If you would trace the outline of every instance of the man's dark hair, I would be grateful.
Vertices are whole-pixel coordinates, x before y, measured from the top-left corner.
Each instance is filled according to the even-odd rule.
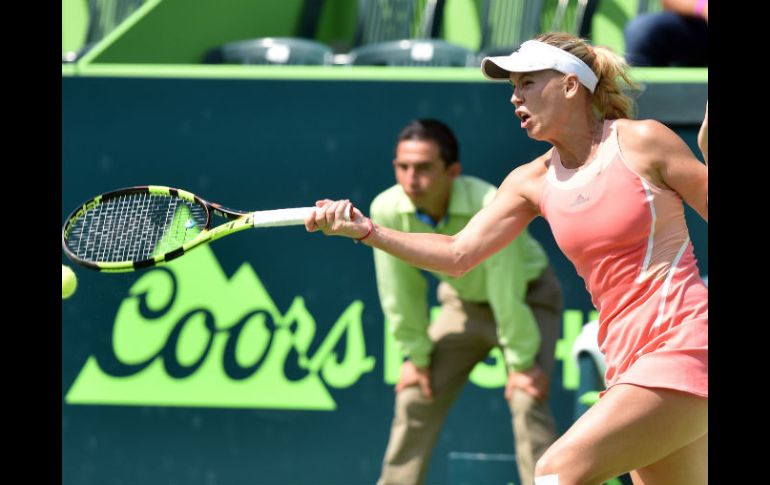
[[[457,140],[453,132],[447,125],[440,121],[433,119],[417,119],[412,121],[404,127],[398,135],[397,142],[408,140],[433,141],[437,144],[442,159],[447,167],[457,162],[459,149]]]

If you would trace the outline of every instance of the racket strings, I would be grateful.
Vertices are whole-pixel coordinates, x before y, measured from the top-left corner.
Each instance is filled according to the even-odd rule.
[[[102,202],[87,212],[74,223],[65,245],[80,259],[97,262],[139,261],[152,258],[176,249],[197,236],[206,225],[207,215],[204,208],[194,203],[178,198],[142,192],[122,195]]]

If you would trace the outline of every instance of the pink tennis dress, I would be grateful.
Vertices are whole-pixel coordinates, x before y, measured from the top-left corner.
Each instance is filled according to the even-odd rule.
[[[550,225],[557,243],[584,280],[599,315],[598,345],[605,357],[607,389],[619,383],[677,390],[708,397],[708,291],[699,274],[685,221],[683,200],[675,191],[657,187],[631,170],[620,153],[615,120],[606,120],[597,157],[579,169],[566,169],[561,163],[558,152],[554,148],[540,204],[541,213]]]

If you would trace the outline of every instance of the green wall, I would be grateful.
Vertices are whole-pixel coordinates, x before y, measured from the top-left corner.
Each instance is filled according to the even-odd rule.
[[[448,42],[460,45],[472,50],[477,50],[480,44],[481,36],[481,31],[478,20],[479,18],[479,6],[477,0],[452,0],[447,2],[444,13],[443,30],[442,37]]]
[[[62,53],[77,51],[84,45],[87,32],[88,22],[88,0],[62,0],[61,14],[62,16]]]
[[[265,36],[293,36],[300,17],[302,0],[218,0],[214,2],[207,0],[150,0],[131,16],[88,56],[89,61],[99,63],[141,63],[156,64],[199,63],[207,49],[232,41]]]
[[[595,14],[592,20],[592,24],[593,42],[598,45],[609,47],[619,54],[624,55],[625,51],[625,43],[623,33],[623,29],[626,23],[636,15],[637,5],[637,1],[621,0],[600,0]]]

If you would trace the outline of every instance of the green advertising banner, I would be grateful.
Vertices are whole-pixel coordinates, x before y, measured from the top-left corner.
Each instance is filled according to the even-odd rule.
[[[62,303],[62,484],[364,485],[376,482],[388,437],[400,358],[386,332],[376,290],[371,249],[346,240],[307,233],[301,226],[246,231],[214,242],[164,266],[138,273],[102,274],[77,267],[78,291]],[[71,208],[102,192],[125,186],[156,184],[186,189],[225,206],[247,210],[305,206],[322,197],[348,197],[366,212],[373,196],[394,183],[391,161],[397,131],[413,117],[436,117],[445,121],[458,133],[463,171],[498,184],[512,168],[540,154],[547,146],[529,139],[517,126],[507,85],[471,82],[343,81],[268,79],[202,79],[91,77],[62,77],[62,222]],[[458,459],[480,453],[508,456],[514,453],[509,410],[503,398],[505,373],[500,354],[494,351],[472,374],[471,380],[453,407],[435,449],[427,484],[452,484]],[[595,316],[583,283],[556,246],[545,221],[538,219],[531,226],[532,233],[545,247],[564,288],[566,304],[550,401],[561,432],[573,422],[580,374],[570,352],[583,324]],[[688,210],[688,222],[703,275],[707,274],[707,226]],[[694,148],[698,126],[675,126],[676,131]],[[510,483],[519,483],[514,462],[500,458],[493,465],[510,467]],[[485,473],[477,463],[474,473]]]

